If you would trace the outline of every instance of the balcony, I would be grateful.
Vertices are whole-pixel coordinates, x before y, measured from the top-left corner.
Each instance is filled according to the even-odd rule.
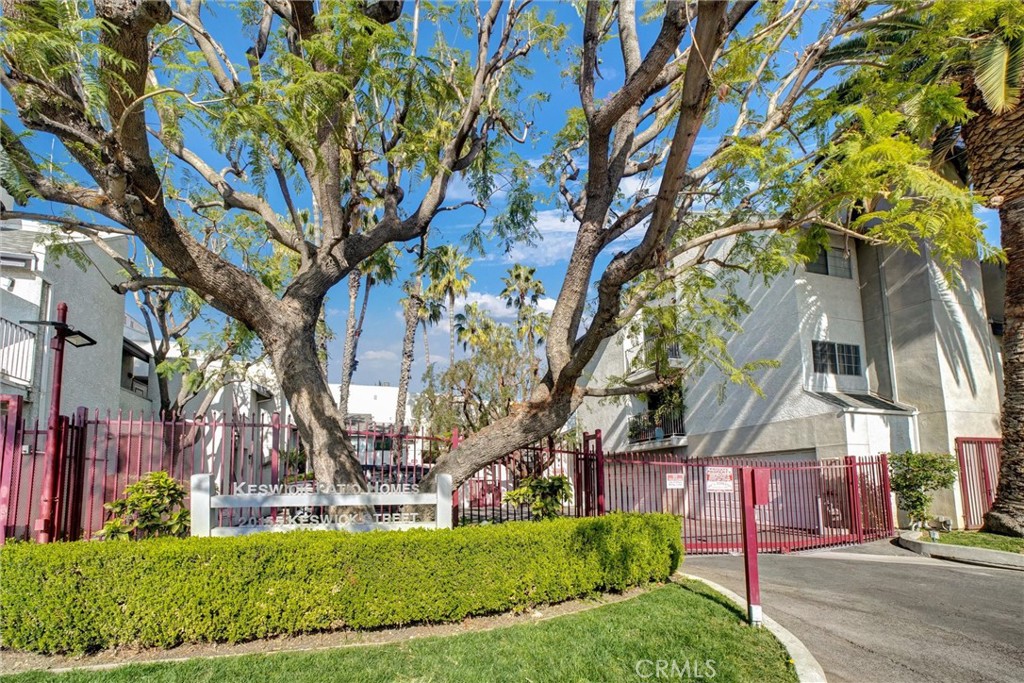
[[[662,364],[667,360],[669,369],[683,366],[683,356],[681,345],[677,342],[662,343],[662,354],[660,360],[656,348],[657,339],[647,339],[643,342],[635,345],[627,350],[626,357],[627,363],[631,370],[627,377],[628,381],[633,382],[645,381],[657,374],[656,369],[662,372],[668,369],[663,367],[658,368],[659,360]]]
[[[0,374],[6,379],[17,383],[31,385],[35,356],[35,346],[36,332],[6,319],[0,318]]]
[[[629,443],[633,444],[670,439],[674,437],[682,437],[686,436],[685,425],[685,413],[681,410],[658,413],[649,410],[629,417],[627,424],[627,439]]]

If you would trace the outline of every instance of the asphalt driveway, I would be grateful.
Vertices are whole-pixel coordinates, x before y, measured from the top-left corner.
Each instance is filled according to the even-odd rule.
[[[822,665],[830,683],[857,682],[1024,681],[1024,572],[986,568],[924,558],[884,541],[849,549],[787,555],[761,555],[760,560],[763,611],[801,639]],[[743,558],[736,556],[687,556],[682,571],[712,580],[744,596]]]

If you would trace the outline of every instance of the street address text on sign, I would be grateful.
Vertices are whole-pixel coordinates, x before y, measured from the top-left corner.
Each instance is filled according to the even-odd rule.
[[[707,467],[705,476],[706,478],[706,492],[734,492],[734,469],[731,467]]]

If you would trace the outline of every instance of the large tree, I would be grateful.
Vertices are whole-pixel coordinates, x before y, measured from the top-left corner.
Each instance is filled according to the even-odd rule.
[[[233,29],[208,25],[210,9],[201,1],[98,0],[91,8],[88,3],[4,0],[3,70],[0,79],[25,129],[56,136],[77,168],[60,169],[32,153],[32,143],[5,120],[3,127],[5,183],[43,199],[90,211],[138,236],[172,275],[257,334],[272,361],[306,444],[312,449],[316,476],[323,481],[363,480],[317,358],[315,331],[326,293],[384,245],[421,236],[442,208],[453,174],[469,169],[486,145],[499,145],[524,119],[514,88],[522,60],[539,44],[546,46],[559,34],[522,1],[505,8],[498,0],[459,17],[474,36],[463,50],[452,45],[442,32],[432,33],[430,45],[421,45],[418,5],[414,20],[403,19],[401,2],[269,2],[243,4],[240,18],[254,30],[245,66],[232,62],[224,42]],[[247,254],[209,249],[176,215],[173,206],[199,196],[245,216],[254,235],[295,255],[297,266],[280,288],[269,286],[247,267]],[[165,192],[164,179],[178,175],[192,195]],[[432,20],[439,23],[450,9],[441,5]],[[280,199],[281,213],[267,199],[273,192]]]
[[[235,65],[199,1],[96,0],[94,16],[69,2],[4,0],[3,83],[25,129],[57,137],[77,167],[58,169],[11,125],[3,123],[4,182],[44,199],[98,214],[139,236],[171,274],[259,335],[277,371],[320,480],[359,481],[362,477],[316,358],[315,328],[326,293],[385,244],[419,238],[443,209],[453,174],[469,173],[478,208],[493,190],[493,164],[516,165],[507,211],[490,222],[489,236],[502,242],[519,236],[535,214],[523,165],[506,151],[528,126],[527,58],[536,46],[550,48],[570,30],[575,40],[568,72],[579,102],[566,110],[564,126],[547,140],[543,173],[578,232],[544,339],[546,367],[529,396],[443,457],[431,474],[450,472],[459,483],[485,465],[560,428],[586,394],[609,395],[646,387],[587,387],[585,369],[602,343],[625,326],[666,283],[681,277],[694,292],[713,285],[712,272],[733,267],[769,276],[790,264],[800,238],[819,242],[826,228],[854,237],[913,246],[917,237],[932,239],[937,256],[950,263],[974,250],[980,235],[967,194],[933,174],[899,114],[858,109],[813,118],[830,81],[822,56],[830,47],[869,28],[879,18],[866,0],[845,0],[823,10],[812,0],[780,2],[667,1],[638,18],[634,0],[578,3],[582,21],[566,28],[554,16],[542,21],[529,0],[413,7],[403,15],[403,2],[249,1],[239,15],[255,36],[244,65]],[[168,207],[187,198],[166,191],[164,180],[176,172],[191,181],[189,194],[246,216],[254,234],[295,255],[296,266],[284,281],[268,287],[246,267],[246,254],[210,251]],[[695,160],[699,135],[713,141]],[[910,4],[885,10],[887,18],[909,10]],[[880,196],[893,211],[871,211]],[[652,191],[625,191],[633,180]]]

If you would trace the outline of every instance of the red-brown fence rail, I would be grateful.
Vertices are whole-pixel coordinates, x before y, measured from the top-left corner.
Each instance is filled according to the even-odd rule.
[[[554,436],[515,452],[476,473],[455,492],[453,517],[458,524],[530,519],[529,506],[510,504],[505,496],[529,477],[563,475],[570,480],[574,495],[561,506],[563,516],[590,516],[612,511],[669,512],[683,518],[683,537],[688,553],[721,553],[741,550],[741,499],[737,484],[740,466],[765,470],[766,498],[756,509],[759,551],[778,552],[855,543],[891,536],[893,528],[886,457],[788,463],[733,459],[696,461],[639,453],[603,455],[599,433],[583,435],[582,443]],[[294,426],[282,423],[277,416],[163,420],[133,414],[105,415],[80,409],[71,417],[62,417],[57,431],[59,460],[56,540],[92,539],[107,520],[105,505],[122,496],[126,487],[154,471],[165,471],[186,485],[193,473],[212,473],[222,492],[241,484],[282,485],[311,480],[313,475]],[[0,539],[33,539],[40,512],[40,492],[47,432],[37,423],[26,424],[20,420],[20,398],[1,396],[0,443]],[[370,487],[418,485],[427,474],[433,461],[459,440],[382,431],[369,425],[349,424],[350,439]],[[281,512],[269,509],[225,510],[218,524],[232,525],[267,519]],[[291,517],[322,515],[326,510],[311,508],[291,511]],[[379,515],[396,511],[379,508]]]
[[[664,512],[682,516],[684,544],[688,553],[701,554],[736,552],[742,551],[742,516],[741,493],[737,485],[741,466],[764,469],[767,483],[766,500],[755,508],[758,548],[760,552],[780,552],[852,544],[889,537],[894,533],[886,457],[858,458],[849,457],[839,461],[816,461],[784,463],[743,459],[719,459],[696,461],[661,458],[643,453],[611,454],[603,458],[604,499],[607,511]]]
[[[296,426],[282,423],[277,417],[215,416],[211,418],[166,420],[134,414],[101,415],[80,409],[73,417],[62,417],[58,431],[58,490],[55,540],[92,539],[107,520],[105,505],[123,496],[126,487],[155,471],[165,471],[187,486],[192,473],[213,473],[222,492],[242,484],[277,485],[313,480],[312,466],[301,448]],[[20,398],[3,397],[4,412],[0,425],[0,543],[7,539],[27,540],[35,537],[35,522],[40,516],[40,497],[47,430],[37,422],[27,424],[20,419]],[[524,448],[481,470],[456,491],[455,522],[469,523],[529,519],[529,506],[510,505],[504,495],[521,484],[527,476],[572,475],[576,450],[570,441],[550,439],[532,447]],[[349,438],[371,487],[417,485],[431,469],[431,462],[451,448],[452,439],[384,431],[369,424],[348,424]],[[220,525],[235,525],[274,514],[274,510],[248,509],[223,511]],[[325,514],[319,507],[295,511],[293,517]],[[565,515],[574,512],[571,501],[562,506]],[[380,514],[398,511],[381,508]]]
[[[991,507],[994,501],[999,479],[1001,439],[997,438],[975,437],[962,437],[955,440],[958,461],[960,472],[959,477],[964,511],[965,527],[969,529],[977,529],[983,525],[985,515]]]

